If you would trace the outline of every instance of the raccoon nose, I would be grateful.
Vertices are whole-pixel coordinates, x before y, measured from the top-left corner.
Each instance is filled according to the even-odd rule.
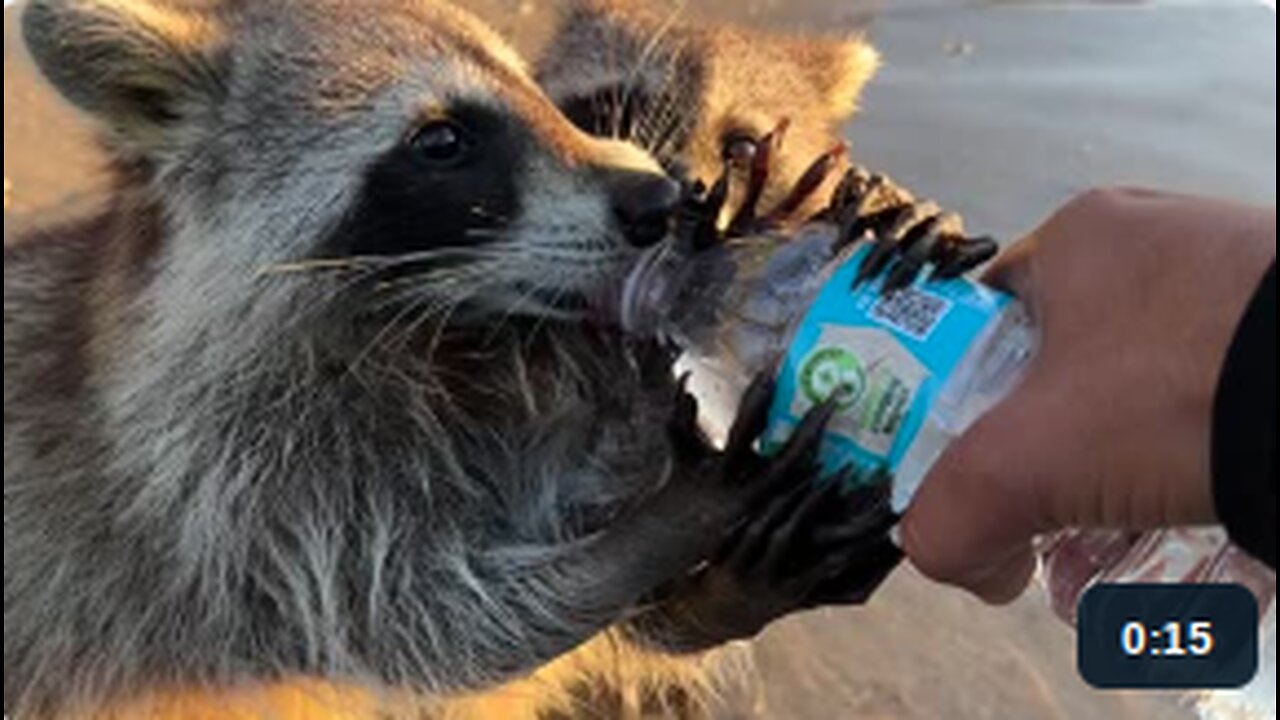
[[[609,179],[610,192],[614,214],[630,244],[642,248],[651,246],[663,240],[668,232],[670,223],[681,197],[681,186],[673,180],[658,174],[647,172],[625,171],[616,174]]]

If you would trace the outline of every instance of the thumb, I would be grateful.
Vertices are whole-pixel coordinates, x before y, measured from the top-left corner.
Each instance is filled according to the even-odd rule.
[[[1030,235],[1004,250],[982,275],[981,280],[984,284],[1003,290],[1025,301],[1030,300],[1033,296],[1036,236]]]
[[[929,578],[969,590],[989,602],[1001,604],[1015,600],[1033,576],[1036,565],[1030,542],[1039,529],[1038,506],[1032,487],[1025,480],[1031,468],[1019,455],[1026,452],[1017,440],[1027,405],[1016,392],[1007,402],[996,408],[948,448],[926,479],[904,517],[900,529],[905,552],[915,566]]]

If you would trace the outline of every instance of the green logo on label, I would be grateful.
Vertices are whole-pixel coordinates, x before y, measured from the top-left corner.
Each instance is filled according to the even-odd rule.
[[[866,388],[866,375],[860,360],[846,349],[839,347],[827,347],[816,350],[804,361],[800,369],[799,387],[811,404],[820,404],[834,397],[841,409],[849,409],[860,399]]]

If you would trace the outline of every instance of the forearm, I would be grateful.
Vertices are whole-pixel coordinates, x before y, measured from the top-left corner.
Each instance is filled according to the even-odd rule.
[[[458,577],[461,594],[456,602],[443,603],[483,613],[482,622],[447,623],[464,631],[439,644],[448,657],[441,657],[436,665],[442,668],[479,668],[482,672],[474,676],[449,678],[451,690],[483,689],[519,677],[561,656],[621,620],[661,586],[686,573],[711,552],[719,537],[695,530],[700,526],[680,519],[678,504],[661,492],[622,517],[599,534],[575,544],[542,552],[526,549],[501,549],[476,555],[475,576],[481,578],[479,585]],[[488,590],[463,590],[468,585]]]
[[[731,629],[716,622],[714,618],[705,617],[686,602],[683,594],[659,599],[628,620],[623,627],[624,635],[638,646],[666,654],[689,655],[705,652],[730,642],[748,639],[763,629],[763,625],[752,632]]]

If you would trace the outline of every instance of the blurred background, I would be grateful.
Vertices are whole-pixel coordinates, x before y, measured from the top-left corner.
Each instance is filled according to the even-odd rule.
[[[1073,194],[1099,184],[1145,185],[1276,205],[1276,42],[1274,0],[1061,3],[1001,1],[883,0],[690,0],[685,10],[691,16],[787,30],[839,33],[865,29],[887,62],[863,101],[864,113],[847,129],[857,160],[965,215],[971,230],[1017,239]],[[865,610],[815,612],[777,625],[755,648],[761,689],[744,716],[778,718],[1000,719],[1275,717],[1275,669],[1260,692],[1271,703],[1242,715],[1239,694],[1207,699],[1170,694],[1099,693],[1086,687],[1076,674],[1073,632],[1055,617],[1038,589],[1011,608],[992,610],[903,569]],[[101,162],[82,123],[31,72],[15,21],[22,4],[5,2],[4,25],[4,237],[82,211],[101,197]],[[550,0],[483,0],[466,3],[531,54],[548,35]]]

